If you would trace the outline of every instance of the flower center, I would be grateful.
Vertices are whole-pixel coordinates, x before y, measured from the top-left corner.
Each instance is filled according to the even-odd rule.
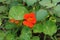
[[[30,21],[33,19],[31,18],[26,19],[29,21]]]

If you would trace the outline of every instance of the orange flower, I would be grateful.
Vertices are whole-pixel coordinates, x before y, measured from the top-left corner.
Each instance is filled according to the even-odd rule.
[[[18,24],[19,22],[19,20],[12,19],[8,20],[12,23]]]
[[[28,14],[26,14],[25,13],[24,18],[25,20],[23,22],[23,24],[31,28],[33,27],[33,26],[36,22],[35,14],[32,12]]]
[[[16,21],[13,19],[8,20],[12,23],[14,23]]]
[[[19,24],[19,20],[15,20],[15,23],[18,24]]]

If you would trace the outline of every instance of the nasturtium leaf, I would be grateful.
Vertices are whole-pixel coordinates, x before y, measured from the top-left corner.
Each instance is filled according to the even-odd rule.
[[[50,0],[43,0],[39,2],[40,5],[44,7],[49,8],[56,6],[50,2],[52,1]]]
[[[30,39],[32,36],[31,30],[29,28],[25,27],[22,29],[22,31],[19,39],[22,40],[30,40]]]
[[[2,31],[0,29],[0,40],[4,40],[4,38],[6,34]]]
[[[40,23],[36,24],[35,24],[33,28],[33,32],[35,33],[39,33],[43,32],[43,25]]]
[[[14,6],[10,9],[9,14],[9,19],[21,20],[23,20],[23,18],[24,14],[28,13],[28,10],[23,6]]]
[[[5,6],[0,6],[0,14],[2,12],[6,12],[7,11],[7,7]]]
[[[41,39],[37,36],[33,36],[31,40],[39,40]]]
[[[3,2],[7,0],[5,0],[0,0],[0,2]]]
[[[8,40],[15,40],[14,35],[9,33],[10,34],[7,34],[5,39]]]
[[[22,0],[27,3],[28,6],[32,6],[33,4],[37,2],[37,0]]]
[[[20,5],[19,4],[16,0],[15,2],[10,3],[9,7],[16,6]]]
[[[44,33],[51,36],[55,33],[57,32],[57,27],[55,22],[48,20],[50,21],[45,22],[43,25],[44,29],[43,27],[43,33]]]
[[[17,27],[16,24],[8,22],[7,21],[4,27],[4,28],[8,29],[12,29],[16,27]]]
[[[56,17],[56,22],[60,22],[60,18]]]
[[[40,10],[36,12],[36,17],[37,21],[40,21],[45,19],[48,15],[48,14],[47,10],[41,9]]]
[[[52,0],[52,3],[56,5],[57,5],[58,2],[60,2],[60,0]]]
[[[60,17],[60,5],[57,6],[53,8],[55,9],[53,11],[55,12],[56,16]]]

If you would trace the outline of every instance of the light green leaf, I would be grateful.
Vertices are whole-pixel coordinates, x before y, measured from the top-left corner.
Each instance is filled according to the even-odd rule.
[[[41,39],[37,36],[33,36],[31,40],[39,40]]]
[[[43,27],[43,33],[44,33],[51,36],[55,33],[57,32],[57,27],[55,22],[51,21],[48,21],[43,24],[44,29]]]
[[[0,2],[3,2],[7,0],[5,0],[0,0]]]
[[[60,3],[60,0],[52,0],[52,3],[56,5],[59,1]]]
[[[36,16],[37,21],[40,21],[45,19],[48,15],[47,11],[43,9],[39,9],[41,10],[37,11]]]
[[[50,8],[56,6],[50,2],[52,1],[50,0],[43,0],[39,2],[39,4],[47,8]]]
[[[55,12],[56,16],[60,17],[60,5],[57,6],[53,8],[55,9],[53,11]]]
[[[4,32],[0,30],[0,40],[4,40],[5,34]]]
[[[37,0],[22,0],[27,3],[28,6],[32,6],[33,4],[37,2]]]
[[[22,29],[22,31],[19,39],[22,40],[30,40],[30,39],[32,36],[31,30],[29,28],[25,27]]]
[[[43,25],[39,23],[37,24],[35,24],[33,28],[33,32],[35,33],[39,33],[43,32]]]
[[[9,19],[21,20],[23,20],[24,13],[25,15],[28,11],[25,7],[21,6],[14,6],[10,9],[9,14]]]
[[[6,12],[7,11],[7,7],[5,6],[0,6],[0,14],[2,12]]]

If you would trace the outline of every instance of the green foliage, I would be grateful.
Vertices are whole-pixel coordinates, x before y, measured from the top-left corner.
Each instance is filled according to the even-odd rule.
[[[6,36],[5,40],[15,40],[14,35],[10,33],[9,32]]]
[[[0,29],[0,40],[4,40],[4,38],[6,34],[2,31]]]
[[[55,7],[54,6],[54,11],[56,16],[60,17],[60,5],[59,5]]]
[[[4,14],[7,10],[7,7],[5,6],[0,6],[0,13],[4,12]]]
[[[55,4],[56,5],[59,1],[60,3],[60,0],[52,0],[53,4]]]
[[[40,40],[40,36],[41,38],[40,33],[44,33],[45,35],[54,36],[52,35],[56,36],[57,35],[53,35],[57,32],[58,29],[59,31],[59,27],[56,26],[56,22],[60,22],[60,5],[59,4],[57,5],[58,2],[60,2],[60,0],[0,0],[0,40]],[[28,12],[29,13],[32,12],[33,13],[34,12],[36,18],[36,22],[34,25],[33,22],[30,21],[34,21],[33,20],[29,18],[31,17],[27,17],[29,14],[27,15]],[[27,22],[31,22],[29,25],[29,23],[25,23],[26,25],[23,24],[24,20],[25,22],[27,20]],[[25,20],[24,15],[26,15],[27,19]],[[39,33],[38,37],[37,35],[36,36],[33,34],[38,34],[36,33]],[[31,28],[28,26],[27,25],[33,26]],[[10,22],[11,19],[15,19],[11,21]],[[29,15],[32,16],[34,15]]]
[[[4,28],[8,29],[12,29],[16,27],[17,27],[14,23],[6,22],[6,24]]]
[[[35,33],[39,33],[43,32],[43,25],[39,23],[37,24],[35,24],[33,28],[33,32]]]
[[[31,40],[40,40],[38,36],[34,36],[34,38],[33,36]]]
[[[43,33],[47,34],[51,36],[55,33],[57,32],[57,28],[55,22],[51,21],[48,21],[43,24],[44,29],[43,27]]]
[[[22,0],[27,3],[28,6],[32,6],[33,4],[37,2],[37,0]]]
[[[23,20],[24,13],[25,15],[28,11],[25,7],[21,6],[13,6],[10,10],[9,14],[9,18],[12,19],[19,20]]]
[[[25,27],[22,29],[22,31],[20,36],[20,40],[30,40],[30,39],[32,36],[31,30],[29,28]]]
[[[37,21],[40,21],[45,19],[46,17],[47,19],[48,14],[47,10],[41,9],[38,11],[37,10],[36,17]]]

